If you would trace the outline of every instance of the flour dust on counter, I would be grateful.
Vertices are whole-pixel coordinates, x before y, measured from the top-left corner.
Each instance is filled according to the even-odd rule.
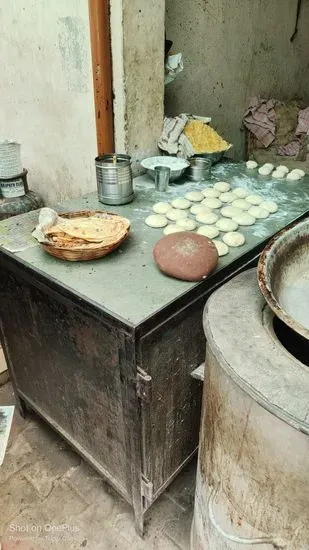
[[[213,169],[213,177],[200,191],[196,189],[198,184],[189,184],[192,190],[188,191],[188,184],[179,185],[175,196],[176,189],[173,189],[173,197],[168,203],[169,193],[166,193],[165,200],[154,204],[153,211],[159,210],[164,212],[167,219],[176,223],[165,225],[162,234],[167,235],[180,232],[177,226],[186,231],[194,231],[198,234],[210,239],[217,239],[222,232],[222,245],[218,245],[225,255],[230,252],[230,248],[225,247],[230,243],[231,248],[239,247],[245,244],[246,238],[243,234],[237,231],[240,225],[244,231],[279,210],[276,201],[267,200],[268,197],[256,192],[251,188],[247,165],[243,166],[245,172],[242,183],[238,180],[236,186],[227,173],[224,173],[224,180],[214,181],[226,170],[227,165],[219,165]],[[257,181],[259,177],[257,171],[251,170],[252,174],[251,180]],[[258,208],[261,203],[267,205],[264,209]],[[163,225],[158,224],[156,228],[161,229]],[[265,167],[270,170],[272,166]]]

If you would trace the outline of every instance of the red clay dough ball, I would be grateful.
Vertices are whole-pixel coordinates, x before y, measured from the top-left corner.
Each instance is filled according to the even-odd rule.
[[[188,281],[202,281],[215,268],[218,262],[218,254],[215,246],[210,239],[204,236],[187,232],[180,232],[165,236],[158,241],[154,247],[153,254],[156,264],[162,272],[169,276]]]

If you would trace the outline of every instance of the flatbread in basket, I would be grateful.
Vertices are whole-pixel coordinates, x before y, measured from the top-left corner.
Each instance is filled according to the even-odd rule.
[[[56,223],[50,227],[45,227],[43,232],[45,237],[41,245],[44,250],[53,256],[71,261],[78,261],[89,260],[102,257],[110,253],[122,243],[127,238],[130,228],[130,221],[118,214],[104,211],[81,211],[62,214],[56,218]]]

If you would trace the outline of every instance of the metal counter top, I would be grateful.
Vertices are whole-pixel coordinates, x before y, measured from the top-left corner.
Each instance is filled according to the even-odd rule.
[[[189,182],[170,186],[167,193],[160,193],[155,191],[153,182],[145,175],[135,179],[136,198],[131,204],[119,207],[108,207],[99,202],[96,193],[62,203],[61,210],[105,209],[118,212],[131,220],[132,228],[130,237],[118,250],[102,259],[89,262],[71,263],[55,259],[44,252],[29,235],[37,221],[37,211],[0,222],[0,239],[2,254],[14,250],[17,233],[19,242],[24,240],[24,251],[21,242],[19,246],[20,251],[14,251],[14,257],[19,262],[94,304],[99,308],[131,327],[136,327],[199,285],[202,292],[214,276],[248,254],[288,224],[304,216],[309,209],[309,176],[295,182],[259,176],[257,172],[246,170],[245,163],[228,163],[217,165],[213,171],[212,181],[201,184]],[[182,196],[189,190],[196,190],[221,180],[228,181],[233,187],[242,186],[259,193],[267,199],[276,201],[279,207],[278,212],[248,228],[240,228],[246,238],[245,245],[230,250],[229,254],[219,259],[219,263],[215,272],[206,280],[200,283],[190,283],[166,277],[157,269],[152,256],[152,249],[159,238],[163,235],[162,230],[149,228],[144,222],[154,203],[163,200],[169,201],[176,197]]]

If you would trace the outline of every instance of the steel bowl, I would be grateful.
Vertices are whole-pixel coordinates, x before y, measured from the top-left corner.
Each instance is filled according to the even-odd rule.
[[[268,244],[260,256],[258,267],[258,281],[260,289],[273,312],[287,325],[293,330],[309,340],[309,218],[297,223],[279,232]]]
[[[176,157],[168,156],[157,156],[147,158],[141,161],[141,166],[147,170],[147,172],[152,179],[155,180],[155,167],[160,166],[169,167],[171,171],[169,181],[171,182],[175,181],[181,177],[190,163],[187,160]]]
[[[194,156],[197,157],[202,157],[210,160],[212,164],[216,164],[217,163],[223,158],[224,154],[232,148],[232,145],[230,145],[227,149],[222,151],[211,153],[200,153]]]
[[[195,157],[190,160],[190,165],[186,171],[186,177],[192,181],[202,181],[209,180],[211,176],[211,170],[212,162],[204,157]]]

